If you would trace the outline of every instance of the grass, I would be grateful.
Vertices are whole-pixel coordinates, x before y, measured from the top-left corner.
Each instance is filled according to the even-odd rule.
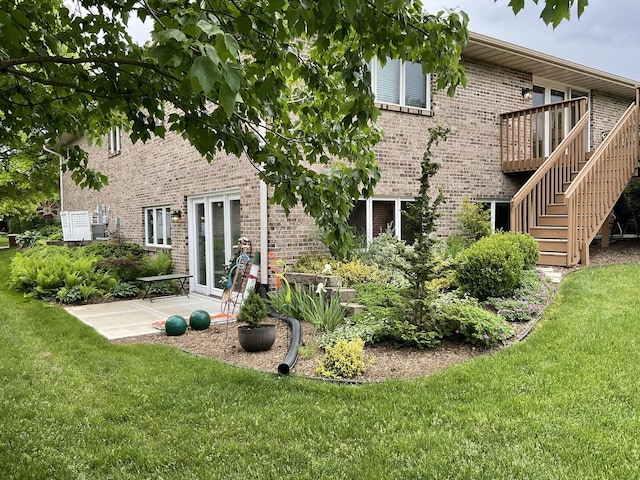
[[[565,280],[557,298],[526,342],[422,379],[360,386],[347,386],[255,372],[196,357],[162,345],[113,345],[58,307],[47,306],[7,290],[4,286],[12,250],[1,250],[0,259],[0,478],[23,479],[139,479],[143,478],[218,479],[418,478],[441,479],[543,479],[638,478],[640,474],[640,347],[640,295],[640,265],[582,269]]]
[[[9,241],[7,235],[3,233],[0,233],[0,247],[7,246],[9,245]]]

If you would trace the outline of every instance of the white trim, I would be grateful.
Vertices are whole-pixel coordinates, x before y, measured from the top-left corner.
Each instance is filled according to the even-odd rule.
[[[121,130],[119,126],[115,126],[110,129],[108,136],[108,146],[110,155],[116,155],[121,153]]]
[[[233,234],[231,212],[231,202],[240,200],[240,189],[230,189],[217,192],[188,197],[188,229],[189,271],[193,276],[190,281],[191,290],[206,295],[213,295],[220,296],[223,290],[215,281],[215,270],[214,247],[212,233],[211,204],[218,202],[223,202],[224,253],[223,264],[227,263],[233,255],[233,244],[238,239],[232,238]],[[198,224],[200,220],[196,214],[196,207],[199,203],[204,205],[204,223],[205,251],[204,266],[206,283],[198,283],[198,235]]]
[[[159,206],[153,206],[145,207],[144,212],[144,220],[145,246],[150,247],[167,249],[171,249],[171,211],[169,205],[161,205]],[[152,218],[152,226],[153,230],[152,235],[153,239],[149,237],[149,212],[151,212]],[[163,215],[162,221],[159,222],[158,215],[160,211]],[[160,224],[163,227],[161,232],[157,231]],[[163,243],[158,242],[161,238]]]
[[[367,243],[369,243],[374,239],[373,230],[373,202],[394,202],[394,218],[393,223],[394,233],[397,238],[402,238],[402,217],[401,208],[403,202],[415,202],[415,197],[395,197],[382,196],[378,197],[372,197],[358,201],[365,203],[365,235]]]
[[[400,66],[398,92],[399,103],[394,103],[377,99],[378,83],[378,77],[377,70],[379,63],[374,57],[369,66],[371,74],[371,80],[372,90],[375,97],[375,101],[384,105],[395,105],[400,107],[413,108],[423,111],[431,112],[431,74],[425,74],[425,106],[421,107],[406,105],[406,75],[405,62],[401,61]]]

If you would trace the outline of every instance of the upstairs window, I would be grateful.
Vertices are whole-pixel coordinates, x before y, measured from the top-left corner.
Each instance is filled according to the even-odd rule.
[[[110,129],[109,134],[108,141],[109,155],[115,155],[121,153],[121,134],[120,127],[116,126]]]
[[[407,62],[397,59],[389,59],[383,68],[376,60],[372,72],[373,88],[377,102],[387,104],[418,108],[427,110],[431,109],[430,100],[430,75],[423,74],[421,64]]]
[[[160,207],[145,208],[145,245],[153,247],[161,247],[165,248],[171,246],[171,218],[170,207],[166,206]]]

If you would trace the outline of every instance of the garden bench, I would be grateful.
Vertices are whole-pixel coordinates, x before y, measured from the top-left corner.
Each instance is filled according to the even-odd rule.
[[[193,277],[193,275],[183,274],[164,274],[166,275],[161,275],[142,277],[137,278],[136,280],[148,284],[147,288],[143,297],[143,300],[147,298],[152,302],[152,298],[149,294],[151,288],[154,283],[166,281],[175,280],[178,287],[177,296],[181,292],[185,294],[189,299],[189,293],[187,287],[187,280]]]

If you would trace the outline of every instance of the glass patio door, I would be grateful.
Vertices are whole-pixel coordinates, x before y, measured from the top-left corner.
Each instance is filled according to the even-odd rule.
[[[240,202],[238,194],[220,194],[194,198],[189,201],[189,244],[190,268],[194,278],[194,291],[207,295],[221,295],[224,286],[220,282],[225,272],[225,265],[233,256],[233,246],[240,236]]]
[[[548,157],[553,150],[560,144],[567,132],[567,120],[564,114],[564,109],[555,109],[537,117],[536,134],[535,156],[541,156]],[[533,85],[533,106],[537,107],[564,101],[566,97],[566,92],[558,89],[540,85]]]

